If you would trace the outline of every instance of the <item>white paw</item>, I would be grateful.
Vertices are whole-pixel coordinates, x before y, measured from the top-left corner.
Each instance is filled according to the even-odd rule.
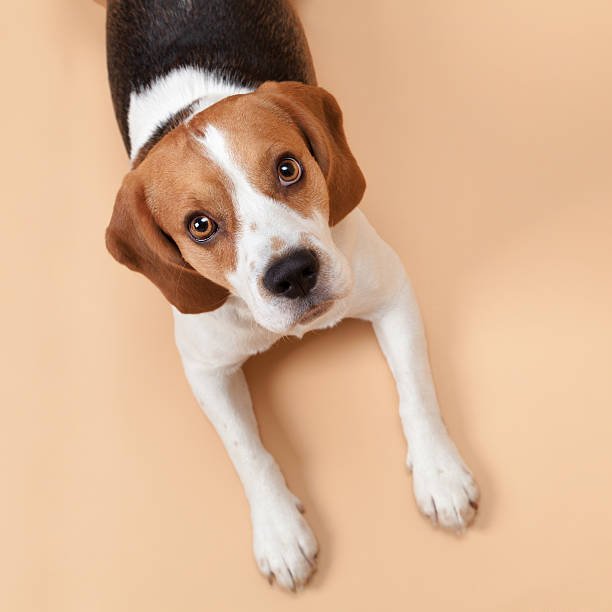
[[[449,440],[449,444],[440,445],[436,448],[427,452],[422,451],[411,454],[414,492],[420,510],[431,519],[433,523],[462,533],[474,518],[478,507],[479,490],[474,478],[461,459],[453,444]]]
[[[301,513],[303,509],[300,501],[288,490],[286,495],[263,500],[252,506],[252,516],[255,559],[261,572],[272,582],[273,578],[281,586],[294,591],[304,586],[316,568],[316,557],[318,553],[318,544],[312,531]]]

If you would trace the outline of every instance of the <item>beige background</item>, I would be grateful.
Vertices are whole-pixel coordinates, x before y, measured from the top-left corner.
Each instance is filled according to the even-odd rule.
[[[302,498],[321,545],[320,569],[307,591],[295,596],[267,586],[252,561],[248,507],[222,446],[189,393],[173,343],[170,310],[151,283],[116,264],[104,250],[103,233],[127,162],[112,113],[105,71],[103,9],[90,1],[26,1],[5,4],[1,29],[2,105],[2,387],[0,609],[8,611],[107,612],[139,611],[612,610],[611,310],[612,218],[612,8],[609,2],[491,1],[303,0],[299,5],[322,84],[334,92],[343,106],[351,145],[370,183],[363,207],[378,231],[399,251],[411,275],[424,312],[434,371],[446,423],[482,487],[481,514],[463,539],[434,529],[417,513],[407,472],[393,384],[369,326],[352,320],[299,342],[286,341],[246,366],[264,439],[279,461],[293,490]]]

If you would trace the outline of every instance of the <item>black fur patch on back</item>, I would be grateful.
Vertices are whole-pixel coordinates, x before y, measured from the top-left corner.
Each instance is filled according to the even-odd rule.
[[[107,61],[113,104],[126,149],[131,153],[127,117],[131,92],[141,90],[156,79],[179,67],[186,66],[200,67],[241,86],[255,87],[267,80],[280,81],[299,81],[309,84],[317,84],[308,46],[299,20],[288,2],[283,0],[111,0],[108,5],[107,20]]]

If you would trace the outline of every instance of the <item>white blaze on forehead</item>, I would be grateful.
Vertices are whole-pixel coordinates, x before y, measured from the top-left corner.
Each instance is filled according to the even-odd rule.
[[[232,153],[229,149],[227,141],[222,131],[213,125],[209,124],[206,128],[204,137],[197,137],[198,141],[204,145],[206,155],[212,159],[224,172],[231,182],[236,197],[238,191],[248,188],[252,189],[245,175],[244,170],[240,167]]]

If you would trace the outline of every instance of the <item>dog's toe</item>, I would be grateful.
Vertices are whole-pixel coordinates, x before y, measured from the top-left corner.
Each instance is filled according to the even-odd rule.
[[[318,545],[315,537],[306,521],[299,511],[304,509],[295,502],[296,497],[290,494],[280,503],[268,503],[253,509],[254,551],[259,569],[270,580],[274,579],[280,586],[293,591],[300,589],[307,583],[316,568],[316,557],[318,553]]]
[[[476,482],[459,457],[452,454],[444,454],[433,459],[430,455],[424,460],[415,462],[413,466],[414,490],[417,503],[420,509],[435,524],[462,533],[474,519],[478,508],[479,491]]]

